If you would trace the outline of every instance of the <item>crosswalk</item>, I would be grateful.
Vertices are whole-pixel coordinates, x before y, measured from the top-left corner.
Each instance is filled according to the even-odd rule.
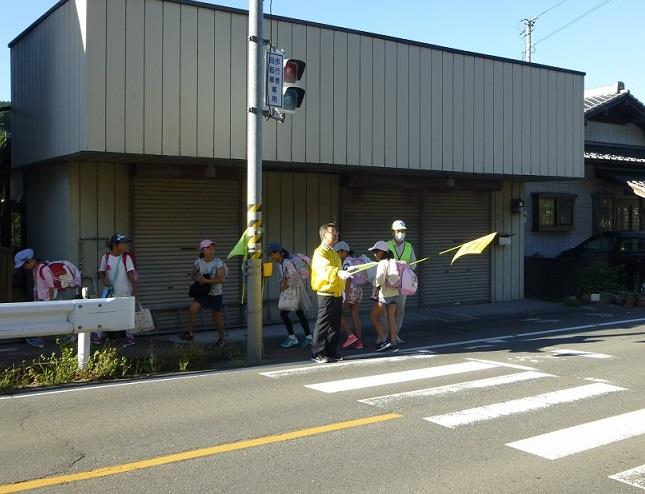
[[[369,393],[375,396],[359,396],[357,401],[365,405],[401,412],[397,407],[430,408],[434,412],[441,408],[441,398],[447,399],[447,403],[454,403],[453,396],[469,397],[468,393],[476,393],[473,399],[482,402],[489,392],[493,395],[509,392],[521,395],[510,399],[437,414],[425,415],[421,409],[421,419],[426,423],[451,429],[474,427],[480,424],[523,414],[540,412],[547,413],[549,409],[629,393],[630,389],[599,379],[586,377],[587,384],[563,387],[557,382],[564,377],[541,371],[537,368],[497,361],[472,358],[465,358],[456,363],[442,363],[439,354],[425,354],[350,360],[331,365],[313,365],[287,368],[259,373],[265,377],[275,379],[299,377],[303,381],[304,388],[326,394],[351,394],[353,400],[357,394]],[[551,460],[556,460],[645,434],[645,408],[643,408],[528,437],[500,444],[520,452]],[[645,464],[610,476],[612,480],[645,490]],[[612,357],[607,355],[567,349],[556,349],[553,353],[560,356],[576,356],[600,359]],[[550,391],[526,396],[527,384],[541,382],[550,387]],[[335,374],[344,369],[351,371],[352,377],[322,381],[315,378],[325,374]],[[459,379],[463,376],[477,377],[458,382],[427,387],[435,379]],[[390,387],[415,387],[398,392],[388,393]],[[391,365],[411,367],[404,370],[391,371]],[[476,374],[493,372],[500,375],[485,377]]]

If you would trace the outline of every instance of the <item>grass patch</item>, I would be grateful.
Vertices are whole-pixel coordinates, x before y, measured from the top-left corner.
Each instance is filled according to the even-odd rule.
[[[171,349],[161,353],[153,344],[149,347],[145,355],[137,358],[127,358],[119,354],[119,348],[107,345],[92,352],[86,368],[82,370],[78,369],[76,347],[71,344],[59,346],[59,351],[48,355],[41,355],[30,362],[24,361],[20,364],[0,370],[0,393],[7,394],[21,388],[51,386],[79,382],[90,382],[129,377],[140,377],[160,374],[212,369],[215,365],[230,368],[244,366],[244,354],[241,348],[227,348],[223,349],[213,346],[191,344],[187,345],[176,345]]]

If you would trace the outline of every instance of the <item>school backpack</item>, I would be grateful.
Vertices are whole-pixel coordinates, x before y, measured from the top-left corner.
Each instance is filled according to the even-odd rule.
[[[352,279],[356,285],[360,286],[368,284],[369,281],[368,276],[368,270],[364,270],[352,275]],[[349,256],[345,259],[345,263],[351,266],[356,266],[365,264],[371,261],[364,255],[358,257],[349,257]]]
[[[122,262],[127,274],[127,258],[129,257],[132,261],[134,268],[133,274],[135,281],[139,280],[138,270],[137,267],[137,263],[135,255],[129,252],[124,252],[121,256]],[[111,253],[107,252],[104,257],[104,263],[107,270],[109,257]]]
[[[45,266],[49,268],[52,274],[55,290],[63,290],[67,288],[77,287],[81,287],[81,274],[77,267],[68,261],[61,260],[61,261],[46,262],[40,265],[38,269],[38,275],[41,279],[45,279],[42,270]]]
[[[302,279],[309,279],[311,274],[311,259],[304,254],[294,253],[290,258],[294,266]]]
[[[386,284],[391,287],[398,289],[402,295],[410,296],[416,293],[418,286],[418,278],[414,272],[406,262],[397,260],[391,259],[390,258],[386,275]]]

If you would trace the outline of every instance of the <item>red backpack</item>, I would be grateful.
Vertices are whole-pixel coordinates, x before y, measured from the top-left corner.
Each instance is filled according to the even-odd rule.
[[[135,281],[139,281],[139,277],[137,267],[137,263],[135,255],[129,252],[124,252],[121,256],[122,262],[127,274],[127,258],[129,257],[132,261],[134,268],[133,274]],[[112,254],[109,252],[107,252],[104,257],[104,262],[107,270],[109,257]]]
[[[62,261],[46,262],[38,266],[38,276],[42,279],[44,279],[44,275],[42,274],[42,270],[45,266],[49,268],[52,274],[55,290],[63,290],[67,288],[77,287],[81,286],[81,274],[77,267],[68,261],[60,260]]]

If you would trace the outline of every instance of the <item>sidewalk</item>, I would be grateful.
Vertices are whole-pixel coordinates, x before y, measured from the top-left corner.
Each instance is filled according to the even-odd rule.
[[[519,301],[453,306],[427,309],[407,308],[401,336],[405,341],[402,349],[434,344],[445,339],[469,339],[468,333],[479,332],[492,336],[559,327],[567,327],[598,322],[618,321],[645,317],[645,307],[626,308],[618,306],[593,304],[579,307],[572,307],[557,303],[527,299]],[[295,347],[286,349],[279,347],[287,334],[283,324],[273,324],[264,326],[264,363],[273,363],[303,361],[310,358],[310,348]],[[152,351],[158,355],[175,352],[180,348],[190,344],[179,341],[178,333],[138,337],[135,345],[120,350],[120,354],[133,359],[147,357]],[[54,338],[47,338],[45,349],[37,349],[29,346],[22,340],[0,341],[0,367],[6,367],[26,360],[30,361],[42,354],[48,355],[57,350]],[[239,328],[228,331],[229,352],[237,359],[243,361],[246,345],[246,328]],[[365,350],[349,350],[341,353],[357,355],[373,351],[375,335],[367,313],[361,315]],[[196,332],[192,345],[214,348],[217,337],[216,330]],[[300,323],[294,323],[295,335],[300,339],[303,335]],[[213,363],[213,368],[227,367],[221,358]],[[119,347],[122,340],[116,339],[111,344]],[[310,321],[310,326],[313,332],[314,321]],[[339,342],[343,341],[345,335],[341,335]]]

